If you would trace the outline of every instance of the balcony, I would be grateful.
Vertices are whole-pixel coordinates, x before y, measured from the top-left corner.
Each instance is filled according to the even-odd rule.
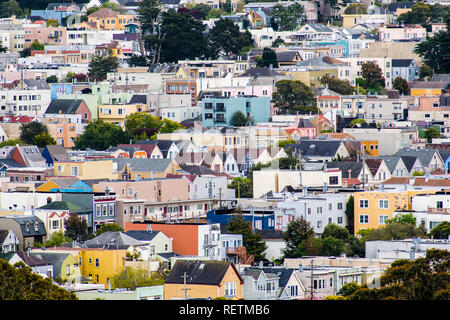
[[[428,213],[433,214],[450,214],[450,208],[428,208]]]
[[[245,255],[246,253],[246,248],[243,246],[239,246],[241,247],[227,247],[226,250],[226,254],[229,255]]]

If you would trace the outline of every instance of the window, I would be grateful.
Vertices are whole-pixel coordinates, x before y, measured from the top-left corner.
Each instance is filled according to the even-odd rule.
[[[78,167],[73,167],[71,168],[72,176],[78,176]]]
[[[360,220],[359,218],[360,223],[365,224],[369,223],[369,216],[367,215],[361,215],[359,216]]]
[[[52,223],[52,229],[58,229],[59,227],[59,220],[53,220]]]
[[[359,205],[360,208],[367,208],[369,207],[368,202],[368,200],[360,200]]]
[[[67,265],[66,268],[66,275],[70,275],[70,265]]]
[[[317,221],[317,228],[321,228],[322,226],[322,221]]]
[[[439,209],[443,209],[443,201],[436,201],[436,208]]]
[[[343,203],[337,203],[337,208],[338,210],[342,210],[343,208]]]
[[[389,201],[387,200],[379,200],[379,208],[382,209],[388,209],[389,207]]]
[[[98,267],[99,267],[99,260],[97,257],[95,260],[95,266]]]
[[[317,214],[322,214],[322,207],[317,207]]]
[[[234,282],[226,282],[225,285],[225,296],[235,296],[236,294],[236,283]]]
[[[337,220],[338,224],[342,224],[343,220],[343,218],[342,217],[338,217]]]
[[[389,216],[387,215],[379,215],[379,224],[386,224],[386,223],[389,218]]]
[[[294,286],[288,286],[288,291],[289,289],[290,296],[298,296],[298,286],[296,285],[292,285]]]
[[[335,185],[339,183],[338,180],[339,180],[337,176],[332,176],[330,177],[329,178],[329,184],[331,185]]]

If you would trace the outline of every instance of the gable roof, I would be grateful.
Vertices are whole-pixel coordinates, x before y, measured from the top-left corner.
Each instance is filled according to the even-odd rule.
[[[131,99],[130,98],[129,104],[146,104],[147,102],[147,95],[142,95],[134,94]]]
[[[17,148],[21,155],[27,166],[45,166],[45,162],[46,162],[45,158],[43,157],[39,148],[35,145],[30,145],[32,146],[17,146]]]
[[[424,166],[428,166],[436,153],[438,154],[435,149],[419,149],[401,148],[396,154],[396,155],[403,156],[415,156],[419,158],[421,162]]]
[[[450,82],[448,81],[418,81],[413,84],[412,88],[415,89],[420,88],[418,89],[425,88],[430,89],[428,88],[437,89],[446,89],[449,85]]]
[[[162,231],[155,231],[137,230],[130,230],[124,233],[124,234],[130,237],[139,241],[151,241]]]
[[[89,247],[95,247],[101,245],[101,246],[105,245],[109,245],[130,246],[134,245],[136,246],[143,245],[142,242],[126,234],[121,232],[115,232],[110,231],[103,233],[96,237],[92,239],[85,241],[85,244]]]
[[[53,161],[69,161],[70,159],[69,155],[67,153],[66,149],[61,145],[47,145],[45,148],[48,152],[50,156]]]
[[[361,172],[363,167],[363,163],[362,162],[352,161],[332,161],[327,163],[327,167],[330,168],[337,168],[341,170],[342,174],[342,178],[349,178],[348,174],[350,169],[351,170],[350,174],[350,178],[358,178]]]
[[[270,77],[283,76],[280,73],[265,67],[256,67],[254,68],[248,69],[248,70],[240,75],[238,76],[241,77],[252,77],[256,76],[261,77]]]
[[[418,158],[417,156],[400,156],[403,162],[408,170],[409,171],[411,171],[412,170],[414,165]],[[419,161],[421,164],[420,160],[419,158]]]
[[[31,252],[30,255],[31,256],[38,258],[50,265],[53,265],[53,269],[54,275],[60,275],[61,271],[62,265],[67,258],[67,257],[71,255],[70,253],[54,252]]]
[[[25,264],[31,267],[44,266],[49,265],[49,263],[38,257],[31,255],[29,255],[25,252],[21,251],[17,251],[16,254],[22,259]]]
[[[60,114],[58,113],[67,114],[76,114],[76,112],[80,106],[84,101],[85,100],[79,99],[53,99],[49,105],[45,113],[48,114]]]
[[[278,62],[290,62],[294,61],[294,60],[298,54],[298,52],[293,50],[283,50],[285,51],[280,51],[276,52],[276,57]]]
[[[53,201],[36,209],[45,210],[66,210],[72,213],[79,213],[88,211],[90,212],[93,210],[89,210],[81,206],[68,201]]]
[[[131,170],[136,171],[164,172],[169,166],[173,161],[170,159],[163,159],[129,158],[113,158],[113,162],[117,163],[117,168],[120,172],[128,164]]]
[[[382,159],[366,159],[365,161],[370,170],[373,176],[374,175],[377,173],[377,172],[383,161]]]
[[[217,172],[205,166],[199,165],[188,165],[180,164],[180,166],[181,170],[191,175],[217,175]]]
[[[231,265],[235,271],[242,284],[243,280],[232,263],[228,261],[189,261],[177,260],[165,282],[167,284],[183,284],[184,280],[183,276],[186,272],[186,284],[211,285],[219,286]]]
[[[104,18],[115,17],[119,14],[118,13],[108,8],[103,8],[101,9],[96,11],[88,16],[88,17],[93,18]]]
[[[338,149],[342,143],[342,141],[336,140],[305,140],[300,142],[296,144],[289,144],[285,146],[286,149],[290,148],[301,152],[302,156],[316,156],[329,157],[333,157],[337,154]]]
[[[384,161],[391,174],[393,173],[398,163],[401,161],[403,162],[400,156],[380,156],[375,158],[381,159]]]
[[[409,67],[413,61],[413,59],[392,59],[392,67]]]

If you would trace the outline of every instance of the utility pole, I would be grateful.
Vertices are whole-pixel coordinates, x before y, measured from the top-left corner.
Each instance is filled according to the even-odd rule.
[[[186,286],[186,279],[187,275],[185,271],[183,277],[184,279],[184,288],[182,289],[184,292],[184,299],[187,300],[188,294],[187,296],[187,291],[191,289],[187,289]]]

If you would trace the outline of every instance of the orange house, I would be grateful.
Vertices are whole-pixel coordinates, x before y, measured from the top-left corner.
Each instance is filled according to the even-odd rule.
[[[223,297],[235,300],[243,298],[243,286],[244,282],[234,264],[228,261],[206,261],[184,260],[178,260],[173,267],[169,275],[164,284],[164,300],[179,299],[188,298],[192,299],[201,298],[213,298]]]
[[[169,237],[173,239],[173,251],[179,254],[184,255],[193,255],[197,256],[202,254],[199,251],[199,234],[201,233],[201,229],[205,228],[206,231],[209,226],[205,224],[190,224],[192,223],[174,224],[153,223],[148,225],[150,225],[152,231],[161,231]],[[144,223],[143,224],[126,222],[125,225],[125,231],[134,230],[147,230],[148,224]]]

